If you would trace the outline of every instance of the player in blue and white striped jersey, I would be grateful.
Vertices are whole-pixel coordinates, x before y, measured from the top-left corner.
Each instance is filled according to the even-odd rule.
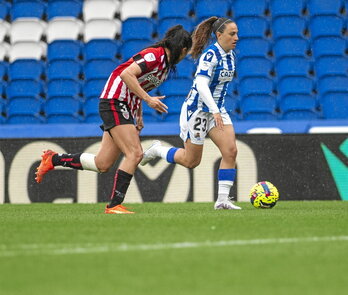
[[[234,129],[230,118],[224,106],[224,100],[228,86],[233,78],[235,67],[235,56],[233,51],[238,40],[238,29],[236,23],[227,18],[212,17],[199,24],[193,34],[193,45],[191,51],[192,57],[196,59],[200,56],[194,81],[189,94],[182,107],[180,119],[181,130],[180,135],[184,142],[185,148],[163,147],[159,141],[155,141],[145,153],[141,164],[144,165],[156,157],[161,157],[171,163],[177,163],[189,168],[193,168],[199,165],[202,156],[204,139],[208,135],[221,152],[222,158],[218,173],[218,196],[214,209],[242,209],[230,202],[229,193],[235,179],[236,171],[236,158],[237,152]],[[212,33],[216,36],[217,41],[211,45],[202,53],[209,40]]]

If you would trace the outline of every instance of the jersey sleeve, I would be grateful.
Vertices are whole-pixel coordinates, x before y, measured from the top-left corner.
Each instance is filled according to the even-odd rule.
[[[141,51],[137,54],[133,56],[133,58],[134,62],[138,64],[142,71],[142,73],[148,72],[159,66],[162,63],[161,56],[164,56],[159,52],[158,48],[148,48]]]
[[[203,53],[199,60],[199,63],[197,67],[196,75],[200,75],[205,76],[210,78],[215,67],[217,63],[217,59],[213,50],[208,50],[207,52]]]

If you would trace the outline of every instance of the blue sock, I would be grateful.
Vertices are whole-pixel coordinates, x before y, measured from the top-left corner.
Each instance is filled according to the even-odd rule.
[[[218,172],[218,180],[230,181],[234,181],[235,179],[236,173],[236,169],[232,168],[233,169],[219,169]]]
[[[176,152],[179,148],[173,147],[171,148],[170,148],[167,154],[167,159],[166,157],[167,162],[175,164],[174,156]]]
[[[218,172],[218,196],[217,201],[220,202],[224,202],[228,200],[230,191],[231,188],[235,179],[236,173],[236,169],[219,169]]]

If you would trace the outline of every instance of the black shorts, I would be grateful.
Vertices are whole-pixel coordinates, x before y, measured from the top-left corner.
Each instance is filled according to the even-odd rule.
[[[134,119],[126,102],[120,101],[116,99],[100,99],[99,104],[99,113],[103,123],[100,127],[103,131],[107,131],[118,125],[133,124],[134,126]]]

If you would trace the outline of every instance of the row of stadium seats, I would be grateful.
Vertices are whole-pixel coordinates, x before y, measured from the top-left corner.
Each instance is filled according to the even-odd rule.
[[[304,15],[309,14],[310,16],[331,15],[344,15],[348,5],[346,0],[250,0],[246,1],[242,0],[162,0],[157,4],[158,1],[154,0],[119,1],[115,0],[88,0],[84,1],[72,0],[52,0],[47,2],[39,0],[16,1],[11,5],[5,1],[0,1],[0,18],[14,20],[21,17],[36,17],[50,20],[55,17],[60,16],[71,16],[82,19],[86,21],[98,18],[107,18],[111,19],[119,15],[122,21],[129,17],[151,17],[156,11],[158,6],[158,18],[162,19],[170,17],[178,17],[187,18],[194,15],[199,21],[212,15],[223,16],[227,15],[235,18],[236,20],[242,17],[254,16],[267,17],[271,16],[275,18],[279,16],[290,15]]]
[[[315,57],[326,55],[331,52],[335,55],[342,55],[346,54],[348,45],[346,33],[340,26],[334,27],[335,21],[328,21],[330,25],[326,26],[326,19],[318,18],[318,22],[315,30],[311,30],[311,38],[309,39],[303,36],[301,29],[293,27],[284,29],[284,26],[288,21],[282,24],[282,29],[278,31],[273,30],[273,39],[265,38],[265,32],[268,30],[258,23],[247,23],[245,28],[238,21],[240,41],[237,48],[237,52],[240,59],[244,56],[254,56],[261,53],[265,57],[270,57],[272,49],[274,49],[276,57],[292,55],[299,55],[303,56],[310,55],[312,47]],[[18,31],[14,30],[15,33],[10,37],[11,45],[6,42],[0,43],[0,60],[7,58],[13,61],[19,58],[37,58],[45,57],[47,48],[46,42],[42,42],[43,31],[40,24],[37,32],[31,24],[36,23],[26,19],[20,19],[22,30]],[[155,41],[150,39],[153,31],[145,25],[152,22],[147,19],[129,19],[123,24],[124,42],[116,41],[110,43],[110,50],[115,50],[114,56],[118,56],[124,60],[128,59],[132,53],[151,44]],[[81,32],[79,28],[75,27],[75,20],[67,19],[57,19],[53,22],[58,25],[47,37],[47,41],[49,45],[56,40],[76,40],[76,45],[65,44],[76,47],[75,51],[84,44],[78,40]],[[91,27],[91,32],[86,29],[84,37],[85,44],[96,39],[106,39],[113,40],[117,31],[115,26],[110,26],[109,21],[96,21],[96,27]],[[6,30],[0,30],[0,38],[5,39]],[[133,29],[137,26],[137,22],[142,29],[137,31]],[[68,30],[63,27],[69,23]],[[16,24],[12,23],[15,28]],[[65,23],[62,28],[62,23]]]
[[[47,23],[39,19],[26,17],[15,20],[10,25],[7,21],[0,20],[0,41],[7,41],[11,43],[22,42],[33,42],[46,41],[48,44],[55,40],[62,39],[70,39],[87,41],[97,38],[119,38],[123,41],[137,39],[153,41],[163,37],[168,28],[179,23],[183,25],[188,31],[192,31],[194,27],[194,23],[188,19],[175,18],[168,18],[158,23],[150,18],[129,18],[123,22],[116,19],[96,19],[85,23],[75,18],[69,17],[61,17],[55,18]],[[321,16],[308,21],[298,16],[284,16],[271,21],[271,22],[263,18],[253,17],[246,17],[238,20],[239,36],[241,39],[246,38],[254,38],[277,39],[293,37],[309,39],[315,39],[328,36],[337,37],[347,37],[347,19],[336,16]]]
[[[247,57],[238,62],[238,67],[236,73],[237,82],[241,83],[245,79],[252,77],[261,77],[270,79],[274,82],[281,82],[284,78],[297,76],[304,77],[318,81],[323,78],[330,76],[341,76],[346,77],[348,74],[348,61],[347,57],[341,56],[323,56],[314,63],[305,57],[292,56],[285,57],[273,64],[269,59],[261,57]],[[109,75],[120,63],[113,59],[103,58],[98,59],[92,59],[83,64],[79,61],[71,59],[53,59],[48,62],[47,67],[44,61],[28,59],[19,59],[7,66],[6,62],[0,63],[0,77],[3,82],[23,79],[51,81],[57,79],[69,79],[82,82],[97,79],[107,79]],[[187,58],[178,65],[175,77],[192,79],[194,71],[194,64],[191,59]]]
[[[274,120],[281,119],[285,120],[296,119],[334,119],[347,118],[348,101],[347,97],[347,93],[330,93],[321,100],[317,100],[314,95],[300,94],[295,94],[289,95],[284,99],[279,101],[274,96],[266,94],[262,95],[252,95],[239,101],[233,96],[226,96],[226,109],[234,120]],[[77,123],[81,122],[90,123],[94,122],[99,124],[100,120],[98,113],[98,99],[92,98],[82,101],[77,98],[60,96],[47,99],[21,98],[12,99],[8,104],[3,104],[0,99],[0,112],[6,116],[0,116],[0,122],[9,124],[28,123]],[[145,123],[158,122],[179,122],[180,112],[181,106],[186,96],[169,96],[162,101],[169,107],[169,113],[163,115],[156,112],[145,104],[143,111]]]
[[[232,88],[227,91],[226,105],[229,112],[238,119],[248,119],[248,113],[271,113],[274,119],[279,117],[274,110],[278,107],[282,113],[292,111],[298,115],[295,110],[306,110],[317,117],[332,118],[348,118],[348,78],[344,76],[336,76],[326,77],[320,80],[320,84],[315,89],[315,84],[310,78],[293,76],[285,78],[278,83],[274,83],[271,79],[251,77],[245,79],[239,83],[232,84]],[[10,82],[5,89],[4,84],[1,90],[7,94],[7,99],[0,99],[4,118],[10,118],[14,115],[11,106],[15,104],[17,112],[25,113],[33,111],[29,105],[32,103],[35,110],[42,106],[48,107],[54,101],[53,106],[49,111],[45,108],[45,115],[58,113],[61,120],[61,115],[67,113],[82,114],[82,110],[87,109],[84,113],[87,118],[74,116],[75,121],[84,119],[88,120],[99,120],[97,114],[98,110],[97,105],[99,95],[105,83],[105,79],[95,79],[82,84],[73,80],[65,79],[51,81],[46,84],[32,80],[15,80]],[[151,94],[156,95],[166,95],[165,102],[172,106],[176,104],[176,98],[180,98],[180,106],[191,87],[192,79],[169,79],[157,90]],[[173,116],[177,118],[180,108],[170,107],[170,112],[168,116],[162,117],[144,104],[144,116],[162,120]],[[35,113],[36,118],[43,109]],[[64,122],[69,121],[64,116]],[[14,123],[10,119],[7,123]],[[47,122],[52,122],[51,117]],[[88,115],[93,114],[92,119]],[[284,118],[290,119],[288,115]],[[59,119],[55,118],[55,123]],[[321,109],[322,113],[317,111]]]
[[[27,0],[13,1],[13,5],[3,0],[0,3],[0,18],[4,19],[13,20],[24,17],[32,17],[50,20],[56,17],[63,16],[69,16],[87,21],[94,19],[113,19],[118,15],[123,21],[129,17],[152,17],[157,10],[157,0],[138,0],[134,1],[102,0],[88,0],[84,1],[80,0],[52,0],[48,1],[36,0]]]
[[[44,4],[44,16],[23,15],[10,19],[15,3],[44,2],[21,0],[6,4],[10,9],[0,23],[0,39],[11,43],[2,42],[0,48],[0,67],[1,81],[0,122],[10,124],[30,122],[99,122],[97,99],[108,76],[115,66],[142,48],[152,43],[162,36],[167,28],[179,23],[191,31],[201,16],[200,12],[222,16],[231,15],[231,6],[238,25],[240,40],[237,49],[237,75],[226,100],[228,111],[236,119],[250,120],[281,119],[348,118],[347,32],[346,5],[344,1],[333,0],[330,5],[309,0],[295,0],[205,1],[201,0],[187,1],[161,0],[158,4],[158,17],[156,19],[157,1],[148,0],[154,3],[153,10],[144,17],[143,12],[119,19],[120,9],[126,2],[133,3],[133,12],[137,12],[136,6],[140,7],[146,0],[138,1],[88,0],[84,1],[54,0]],[[164,84],[154,93],[167,95],[165,102],[171,108],[167,116],[160,115],[144,105],[145,121],[177,121],[181,105],[191,85],[194,68],[192,60],[186,58],[178,67],[178,74]],[[118,5],[118,10],[88,16],[87,7],[94,7],[95,13],[102,4]],[[63,2],[57,17],[49,18],[47,13],[49,4],[54,2]],[[62,11],[71,2],[80,2],[82,11],[78,15]],[[30,105],[34,107],[34,112],[30,111]],[[228,11],[223,10],[227,3]]]

